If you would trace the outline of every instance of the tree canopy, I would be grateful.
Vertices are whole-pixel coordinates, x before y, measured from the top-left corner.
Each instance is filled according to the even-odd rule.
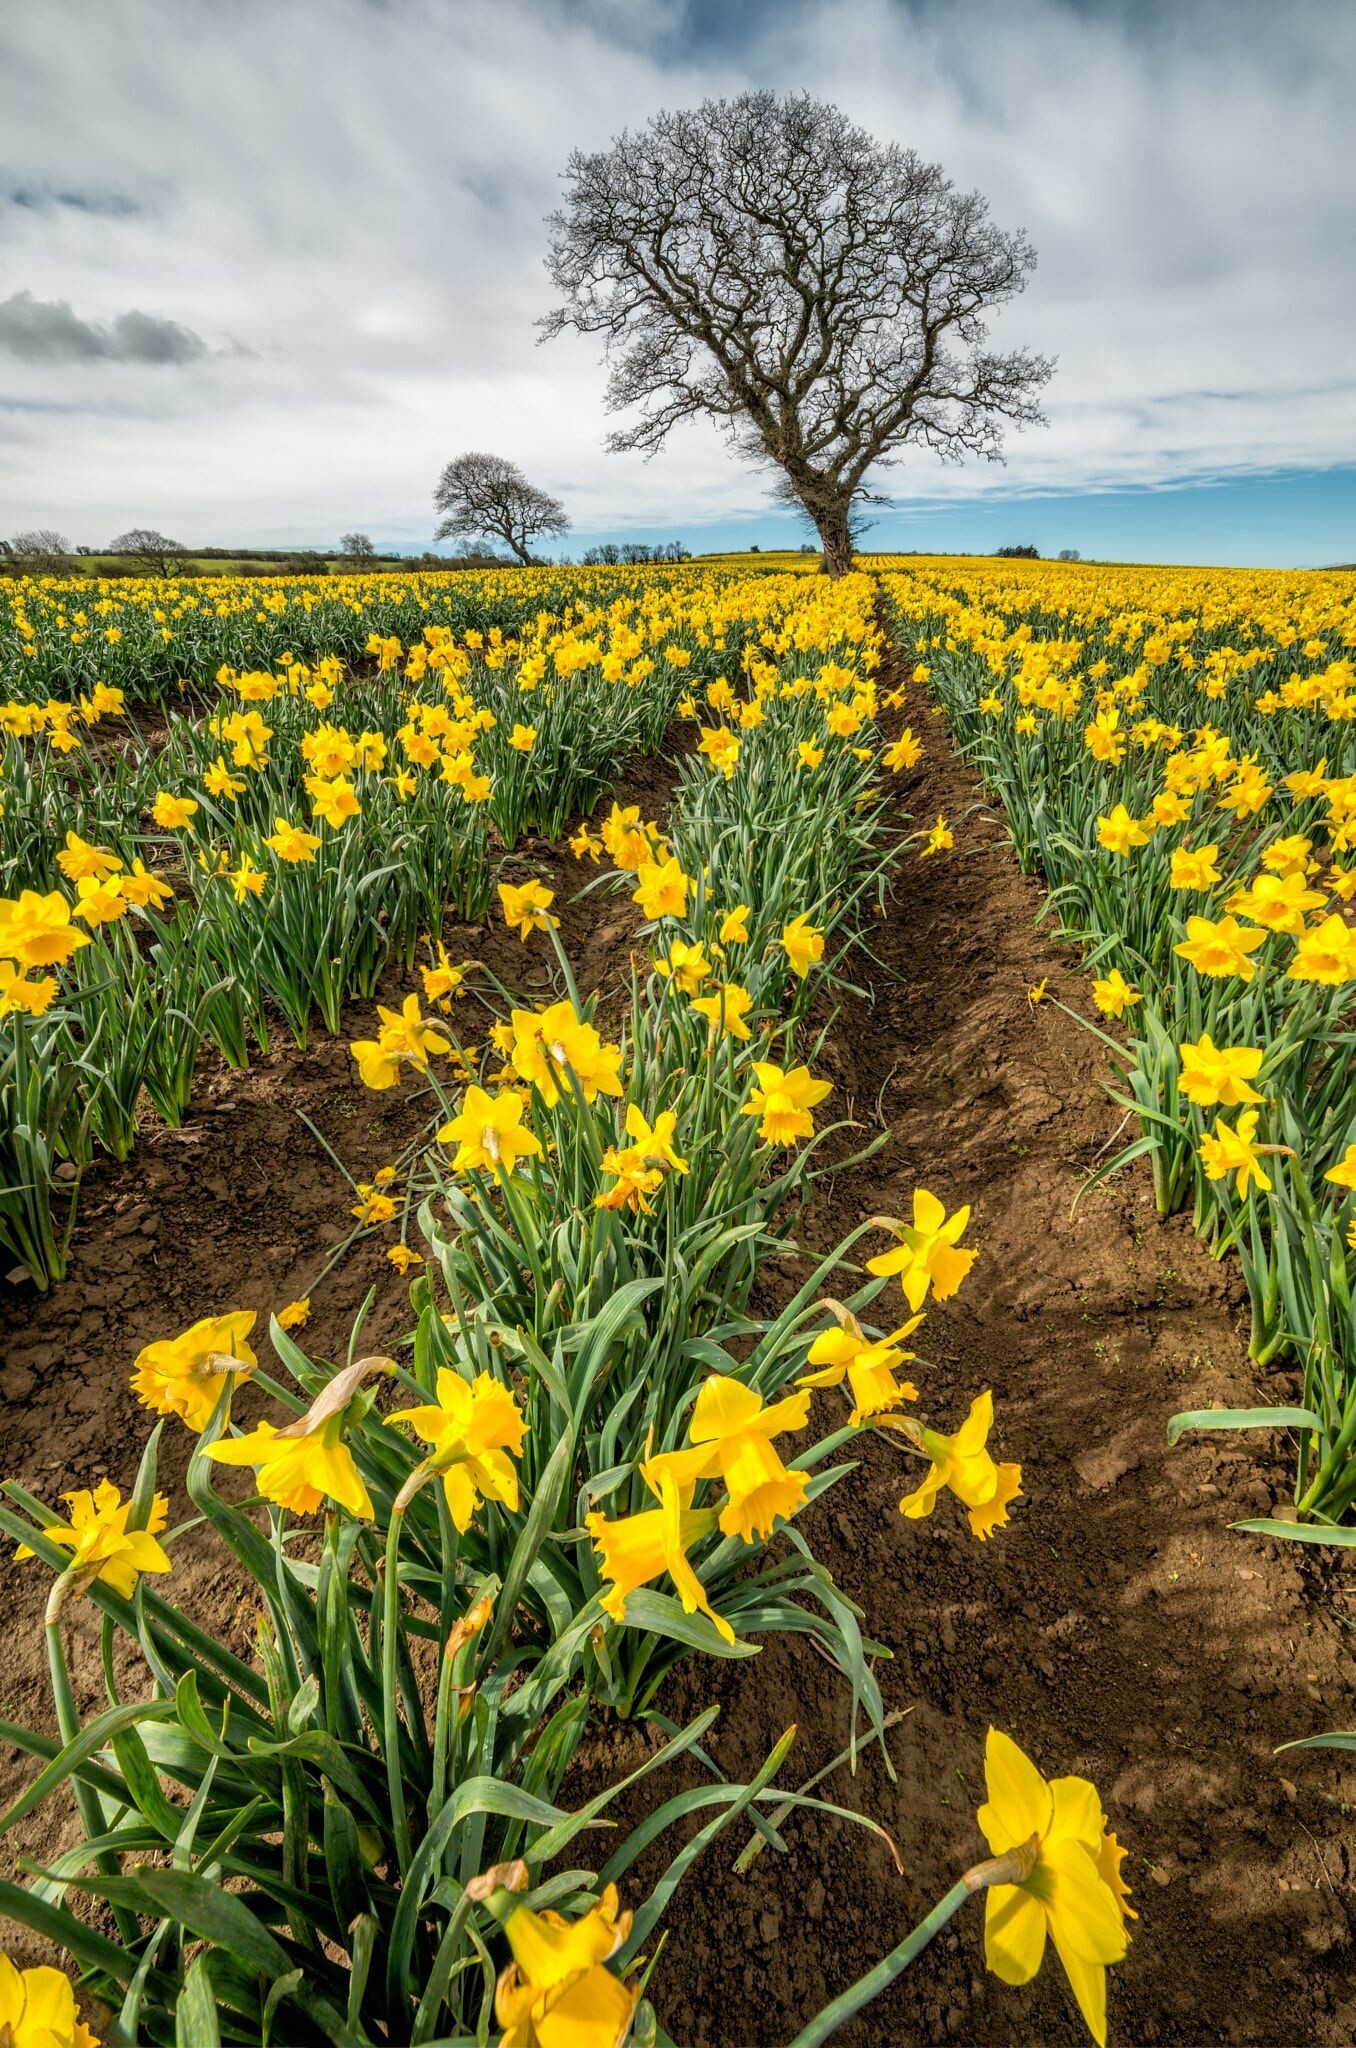
[[[503,457],[481,452],[467,452],[448,462],[433,496],[436,509],[444,515],[435,532],[438,539],[501,539],[523,563],[531,561],[528,542],[539,535],[565,533],[571,524],[560,501],[530,483],[515,464]]]
[[[602,336],[610,368],[608,409],[632,416],[608,437],[611,448],[654,454],[680,422],[703,415],[722,425],[739,451],[778,472],[777,495],[800,507],[819,533],[828,570],[837,574],[851,562],[854,511],[872,496],[869,477],[912,443],[947,459],[1001,457],[1004,429],[1041,421],[1037,398],[1054,365],[1024,348],[998,353],[986,346],[988,313],[1023,290],[1035,256],[1024,234],[996,227],[980,194],[959,192],[940,169],[895,143],[880,143],[824,101],[763,90],[659,115],[603,150],[570,155],[563,206],[552,216],[548,269],[562,300],[541,324],[549,337],[568,329]]]

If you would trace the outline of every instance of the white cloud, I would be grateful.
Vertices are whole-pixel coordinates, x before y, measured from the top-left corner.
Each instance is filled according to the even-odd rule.
[[[579,526],[666,530],[765,509],[764,484],[730,462],[714,430],[690,429],[654,464],[603,455],[602,373],[590,344],[566,339],[539,349],[531,322],[549,305],[542,222],[571,146],[594,146],[658,108],[749,85],[812,86],[881,135],[908,141],[987,194],[1001,223],[1027,227],[1041,258],[1028,294],[1003,316],[1000,334],[1059,355],[1048,429],[1014,440],[1008,469],[943,469],[921,455],[891,477],[897,493],[925,498],[1147,483],[1356,461],[1350,116],[1345,91],[1356,57],[1356,10],[1337,5],[1023,6],[835,0],[690,13],[676,0],[303,0],[282,9],[263,0],[128,0],[116,10],[52,0],[0,28],[0,247],[7,286],[49,306],[65,301],[95,334],[137,307],[211,344],[167,371],[105,357],[63,362],[0,359],[0,529],[51,523],[93,542],[135,519],[199,541],[324,540],[353,525],[419,545],[432,533],[431,489],[443,461],[465,445],[497,448],[566,500]]]

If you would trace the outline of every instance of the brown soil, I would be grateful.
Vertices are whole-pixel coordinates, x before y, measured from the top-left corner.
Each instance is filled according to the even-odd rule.
[[[1009,1528],[981,1547],[944,1502],[930,1522],[904,1523],[895,1510],[907,1468],[884,1439],[864,1442],[858,1471],[804,1518],[807,1537],[894,1657],[879,1666],[897,1781],[873,1755],[820,1790],[878,1819],[899,1843],[904,1875],[862,1831],[822,1818],[788,1823],[789,1856],[764,1852],[744,1879],[729,1870],[742,1835],[724,1837],[676,1898],[654,1991],[666,2029],[685,2048],[776,2047],[900,1938],[984,1847],[974,1822],[988,1723],[1009,1731],[1048,1773],[1092,1776],[1123,1840],[1141,1919],[1111,1992],[1111,2034],[1123,2043],[1347,2044],[1356,2025],[1349,1959],[1356,1848],[1352,1770],[1336,1752],[1274,1757],[1277,1743],[1351,1721],[1350,1597],[1325,1557],[1231,1533],[1226,1524],[1286,1499],[1286,1447],[1221,1439],[1167,1448],[1165,1422],[1174,1409],[1289,1395],[1290,1381],[1249,1366],[1237,1271],[1215,1266],[1181,1220],[1160,1221],[1138,1168],[1071,1207],[1083,1178],[1117,1133],[1097,1041],[1050,1003],[1032,1008],[1025,991],[1043,976],[1071,1008],[1091,1015],[1076,963],[1032,929],[1041,900],[936,723],[913,705],[928,751],[900,798],[915,817],[953,820],[955,852],[903,867],[889,917],[869,934],[879,962],[853,971],[872,991],[838,1017],[822,1062],[841,1108],[891,1132],[887,1148],[820,1190],[801,1239],[827,1247],[870,1212],[905,1213],[915,1184],[975,1206],[970,1238],[982,1252],[964,1291],[923,1327],[922,1409],[951,1428],[983,1385],[994,1388],[1001,1455],[1022,1460],[1025,1490]],[[49,1499],[104,1472],[130,1486],[148,1420],[126,1387],[136,1349],[216,1306],[276,1307],[302,1291],[347,1226],[348,1186],[295,1113],[304,1109],[359,1179],[419,1133],[424,1106],[359,1088],[344,1045],[320,1037],[306,1054],[279,1050],[245,1077],[206,1070],[186,1135],[149,1131],[133,1162],[88,1176],[70,1280],[45,1300],[17,1291],[4,1305],[5,1468]],[[977,1905],[842,2040],[1072,2045],[1085,2037],[1052,1952],[1035,1986],[1015,1992],[986,1975]],[[785,1780],[807,1779],[847,1743],[843,1688],[802,1639],[777,1638],[744,1663],[689,1659],[658,1704],[676,1720],[721,1701],[715,1755],[733,1778],[749,1774],[790,1719],[801,1730]],[[522,870],[555,871],[565,939],[582,987],[614,987],[626,972],[634,915],[606,890],[569,903],[581,873],[567,853],[521,848]],[[379,1286],[367,1336],[389,1343],[406,1327],[405,1288],[383,1259],[389,1231],[361,1241],[317,1290],[307,1348],[334,1356],[369,1285]],[[39,1622],[47,1575],[34,1567],[0,1574],[0,1614],[10,1647],[4,1714],[49,1726]],[[223,1622],[239,1602],[234,1575],[182,1545],[175,1590]],[[527,956],[495,919],[490,931],[450,930],[447,942],[533,994]],[[602,1730],[579,1761],[579,1782],[601,1782],[650,1745],[641,1729]],[[622,796],[657,812],[669,782],[651,765]],[[96,1637],[78,1615],[72,1642],[94,1704]],[[187,1443],[167,1432],[164,1477],[178,1483]],[[32,1765],[11,1759],[8,1788],[28,1780]],[[647,1781],[645,1806],[673,1787]]]
[[[892,1784],[876,1753],[819,1788],[889,1829],[904,1867],[849,1823],[804,1819],[787,1825],[788,1856],[762,1852],[747,1878],[730,1871],[748,1829],[722,1839],[677,1897],[654,1990],[663,2023],[682,2048],[775,2048],[898,1942],[985,1848],[975,1821],[989,1723],[1012,1734],[1048,1774],[1092,1778],[1124,1843],[1139,1921],[1110,1993],[1110,2034],[1119,2042],[1347,2048],[1356,2025],[1350,1958],[1356,1866],[1355,1773],[1340,1752],[1274,1756],[1278,1743],[1352,1722],[1351,1583],[1318,1553],[1230,1532],[1229,1522],[1285,1503],[1291,1472],[1284,1445],[1216,1438],[1167,1447],[1166,1419],[1181,1408],[1295,1398],[1292,1379],[1250,1366],[1238,1268],[1215,1264],[1183,1220],[1157,1217],[1145,1167],[1072,1203],[1090,1168],[1123,1141],[1099,1043],[1072,1018],[1026,994],[1042,977],[1071,1009],[1095,1017],[1076,961],[1033,928],[1043,893],[1019,874],[1007,838],[938,722],[923,717],[927,755],[902,797],[917,820],[951,819],[955,852],[904,866],[876,951],[872,999],[849,1005],[820,1064],[861,1121],[890,1129],[887,1148],[837,1179],[811,1210],[801,1241],[825,1249],[870,1213],[907,1214],[916,1184],[975,1210],[968,1237],[982,1252],[964,1289],[919,1331],[921,1410],[953,1429],[983,1386],[994,1389],[999,1455],[1022,1461],[1025,1493],[1006,1529],[982,1547],[945,1503],[922,1524],[897,1515],[907,1467],[886,1439],[865,1441],[858,1471],[804,1517],[804,1534],[894,1657],[877,1668],[887,1710],[906,1716],[887,1738],[898,1776]],[[979,1902],[839,2038],[846,2044],[944,2042],[1011,2048],[1087,2041],[1052,1949],[1035,1985],[1015,1991],[985,1973]],[[688,1660],[657,1703],[680,1724],[715,1700],[724,1708],[710,1748],[730,1779],[747,1779],[791,1720],[800,1730],[783,1782],[807,1781],[848,1743],[845,1689],[801,1638],[776,1637],[754,1661]],[[617,1728],[589,1764],[599,1783],[649,1748],[645,1734]],[[645,1807],[699,1774],[646,1780]],[[672,1849],[641,1866],[650,1882]]]

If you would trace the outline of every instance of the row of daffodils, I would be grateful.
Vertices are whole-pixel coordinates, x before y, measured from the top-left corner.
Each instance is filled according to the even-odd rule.
[[[1082,943],[1099,1011],[1126,1026],[1127,1042],[1103,1035],[1124,1076],[1119,1097],[1141,1134],[1106,1170],[1148,1154],[1162,1212],[1191,1203],[1197,1229],[1241,1259],[1252,1302],[1255,1359],[1297,1358],[1304,1376],[1298,1407],[1179,1418],[1180,1425],[1288,1427],[1298,1438],[1297,1522],[1258,1523],[1270,1533],[1347,1534],[1356,1480],[1356,934],[1356,576],[1109,570],[1085,566],[940,563],[884,579],[896,616],[957,736],[1003,803],[1019,855],[1049,882],[1065,933]]]
[[[495,863],[528,830],[558,837],[569,818],[594,810],[624,757],[656,749],[685,690],[710,685],[751,651],[776,659],[798,638],[839,647],[846,624],[811,601],[804,577],[665,572],[600,590],[588,574],[570,591],[521,577],[429,578],[391,594],[380,579],[361,579],[340,601],[325,588],[258,597],[274,649],[271,667],[238,665],[259,652],[224,598],[200,620],[204,665],[149,728],[131,694],[137,676],[115,666],[71,696],[49,672],[69,640],[61,591],[10,601],[33,631],[10,661],[16,693],[0,706],[0,1247],[42,1287],[62,1276],[73,1213],[73,1180],[97,1152],[125,1159],[146,1113],[177,1126],[186,1114],[204,1045],[240,1068],[280,1030],[303,1043],[316,1021],[335,1031],[344,1001],[370,995],[392,962],[412,973],[422,940],[450,913],[478,921],[493,898]],[[350,664],[339,652],[302,656],[335,606],[367,628]],[[462,633],[426,614],[434,607],[480,620]],[[414,637],[385,631],[395,617]]]
[[[989,1540],[1021,1501],[1020,1467],[995,1456],[993,1397],[978,1389],[966,1415],[927,1417],[915,1333],[969,1274],[968,1215],[918,1189],[907,1220],[873,1216],[823,1255],[793,1238],[818,1175],[847,1163],[850,1126],[834,1121],[817,1028],[852,957],[853,934],[910,843],[893,823],[881,779],[917,756],[913,734],[881,738],[870,580],[739,598],[756,625],[733,660],[708,640],[678,693],[693,741],[666,821],[616,806],[572,834],[581,886],[625,897],[642,918],[629,996],[581,997],[556,923],[557,897],[525,861],[505,857],[494,899],[550,998],[527,1008],[483,968],[431,950],[411,994],[351,1046],[362,1082],[426,1095],[428,1140],[403,1176],[385,1170],[359,1191],[363,1227],[388,1232],[391,1263],[409,1275],[413,1330],[394,1356],[367,1354],[357,1330],[341,1367],[310,1358],[297,1340],[305,1305],[270,1320],[266,1359],[253,1312],[224,1303],[136,1358],[132,1384],[157,1421],[127,1497],[112,1482],[68,1497],[64,1520],[11,1480],[0,1524],[53,1573],[46,1626],[58,1738],[11,1730],[37,1768],[4,1825],[74,1796],[80,1838],[0,1891],[0,1910],[69,1952],[90,2005],[83,2025],[66,1975],[0,1966],[0,2025],[17,2048],[117,2040],[449,2044],[499,2038],[503,2048],[609,2048],[658,2038],[649,1982],[673,1889],[717,1833],[739,1823],[777,1849],[776,1812],[819,1805],[775,1784],[796,1732],[787,1729],[748,1784],[718,1777],[703,1745],[715,1708],[676,1730],[657,1705],[665,1676],[685,1657],[749,1658],[773,1630],[808,1633],[851,1697],[851,1759],[886,1733],[882,1650],[813,1550],[814,1502],[851,1478],[866,1436],[887,1430],[914,1461],[899,1524],[949,1510]],[[826,2039],[912,1960],[970,1897],[985,1891],[987,1963],[1009,1985],[1032,1979],[1051,1939],[1094,2039],[1105,2040],[1107,1972],[1128,1946],[1121,1850],[1087,1781],[1044,1778],[1007,1734],[989,1731],[980,1827],[989,1849],[873,1972],[805,2024],[797,2048]],[[252,1651],[175,1603],[174,1549],[189,1531],[224,1548],[258,1618]],[[562,1800],[572,1760],[601,1715],[627,1715],[652,1731],[645,1762],[583,1805]],[[81,1723],[67,1669],[67,1636],[84,1600],[102,1616],[107,1705]],[[699,1776],[628,1832],[600,1830],[618,1797],[681,1756]],[[163,1429],[192,1431],[186,1521],[156,1487]],[[645,1892],[636,1861],[661,1838],[672,1857]],[[800,1285],[776,1281],[794,1248]]]

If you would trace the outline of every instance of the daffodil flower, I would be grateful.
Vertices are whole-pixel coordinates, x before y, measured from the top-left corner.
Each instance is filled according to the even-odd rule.
[[[136,1357],[131,1383],[140,1402],[157,1413],[179,1415],[189,1428],[200,1434],[208,1424],[224,1389],[236,1378],[255,1371],[258,1361],[247,1341],[257,1319],[255,1311],[236,1311],[200,1319],[177,1337],[155,1341],[143,1347]]]
[[[263,1497],[298,1514],[313,1514],[328,1498],[364,1520],[374,1519],[371,1497],[343,1436],[362,1381],[374,1372],[394,1370],[390,1360],[368,1356],[337,1373],[305,1413],[280,1429],[265,1419],[251,1431],[203,1445],[203,1453],[211,1462],[256,1468],[258,1490]]]
[[[544,931],[557,921],[549,912],[555,894],[538,881],[532,880],[519,886],[500,883],[498,892],[506,924],[517,932],[524,944],[534,931]]]
[[[621,2048],[631,2024],[640,1990],[613,1975],[604,1965],[626,1940],[633,1920],[630,1912],[619,1912],[616,1885],[608,1885],[594,1905],[572,1924],[555,1912],[516,1907],[504,1918],[504,1929],[514,1958],[497,1979],[494,2016],[502,2029],[499,2048]]]
[[[757,1085],[748,1102],[741,1107],[741,1114],[760,1117],[759,1134],[769,1144],[785,1147],[814,1134],[814,1122],[811,1111],[832,1092],[830,1083],[813,1078],[805,1065],[785,1070],[773,1063],[754,1061]]]
[[[664,1473],[651,1484],[661,1504],[658,1508],[610,1521],[597,1511],[585,1516],[585,1526],[597,1552],[599,1572],[611,1585],[599,1602],[604,1612],[620,1625],[624,1620],[628,1594],[667,1572],[686,1613],[705,1612],[725,1641],[734,1642],[733,1627],[711,1607],[704,1588],[686,1553],[716,1529],[718,1516],[714,1508],[697,1510],[685,1504],[677,1477]]]
[[[810,1394],[803,1390],[767,1407],[759,1394],[731,1375],[714,1375],[703,1383],[691,1416],[688,1448],[649,1456],[641,1466],[642,1477],[656,1495],[671,1478],[686,1504],[701,1480],[720,1477],[729,1496],[718,1518],[723,1534],[765,1540],[779,1517],[790,1519],[804,1503],[809,1475],[788,1469],[771,1443],[774,1437],[803,1428],[808,1418]]]
[[[884,1338],[869,1340],[854,1317],[836,1304],[829,1304],[839,1316],[840,1326],[816,1337],[808,1351],[807,1364],[818,1369],[799,1376],[797,1385],[818,1389],[837,1387],[847,1378],[855,1402],[849,1423],[855,1428],[871,1417],[918,1398],[918,1389],[909,1381],[897,1382],[895,1372],[915,1355],[901,1348],[899,1340],[911,1334],[923,1320],[920,1314]]]
[[[73,1986],[63,1972],[47,1965],[20,1971],[7,1956],[0,1952],[0,2040],[9,2048],[99,2048],[99,2040],[78,2017]]]
[[[391,1424],[408,1426],[431,1447],[427,1466],[441,1475],[446,1499],[455,1527],[464,1534],[482,1500],[491,1499],[515,1511],[519,1502],[519,1478],[510,1459],[520,1457],[526,1421],[510,1389],[484,1371],[470,1383],[452,1368],[440,1367],[436,1376],[436,1402],[396,1411],[387,1418]]]
[[[1089,1781],[1072,1776],[1047,1782],[1015,1742],[990,1727],[985,1758],[987,1801],[978,1811],[978,1822],[995,1856],[1034,1844],[1034,1862],[1029,1875],[1017,1884],[995,1884],[986,1893],[985,1947],[987,1967],[1011,1986],[1029,1982],[1040,1969],[1048,1936],[1054,1944],[1093,2040],[1102,2048],[1106,2040],[1106,1969],[1124,1959],[1129,1940],[1125,1924],[1129,1896],[1119,1876],[1123,1852],[1108,1829],[1096,1790]]]
[[[521,1095],[511,1088],[493,1096],[475,1084],[467,1088],[459,1114],[438,1130],[437,1139],[444,1144],[455,1143],[458,1148],[453,1160],[454,1172],[501,1170],[511,1174],[519,1157],[541,1157],[541,1141],[522,1122],[524,1107]]]
[[[911,1311],[921,1310],[930,1291],[940,1303],[956,1293],[978,1255],[976,1250],[960,1246],[957,1241],[965,1232],[971,1212],[966,1204],[947,1218],[943,1202],[926,1190],[918,1188],[913,1195],[913,1222],[910,1227],[886,1218],[878,1220],[899,1239],[898,1248],[867,1260],[867,1270],[878,1276],[898,1276]]]
[[[70,1510],[70,1524],[52,1523],[41,1530],[46,1539],[73,1553],[64,1577],[67,1587],[79,1593],[95,1583],[105,1583],[125,1598],[130,1598],[142,1573],[163,1574],[171,1569],[170,1559],[156,1538],[168,1521],[168,1499],[156,1492],[145,1526],[134,1530],[127,1527],[133,1501],[123,1502],[118,1488],[104,1478],[93,1491],[76,1490],[62,1496]],[[15,1550],[16,1559],[28,1559],[36,1553],[23,1543]]]
[[[968,1417],[956,1434],[948,1437],[914,1423],[901,1423],[887,1416],[884,1427],[893,1422],[930,1461],[930,1468],[917,1489],[900,1499],[899,1511],[909,1519],[929,1517],[943,1487],[955,1493],[966,1509],[971,1531],[982,1541],[1008,1522],[1007,1507],[1021,1494],[1021,1467],[1016,1464],[997,1464],[987,1449],[987,1439],[994,1420],[992,1393],[985,1391],[973,1401]]]

